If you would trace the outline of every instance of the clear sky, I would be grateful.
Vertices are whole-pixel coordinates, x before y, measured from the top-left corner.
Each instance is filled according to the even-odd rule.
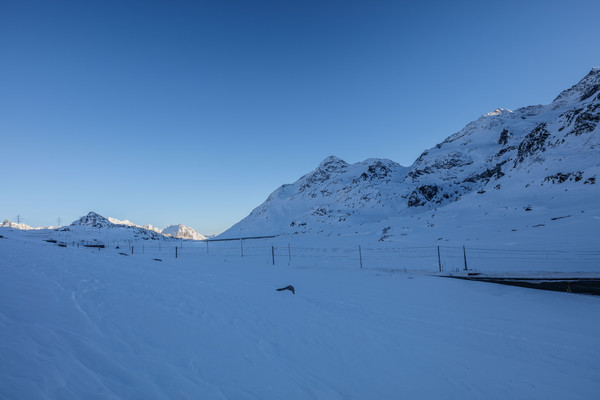
[[[293,182],[331,154],[353,163],[369,158],[388,158],[408,166],[425,150],[480,116],[498,107],[510,108],[550,102],[558,93],[574,84],[595,66],[600,66],[600,1],[320,1],[52,1],[2,0],[0,4],[0,218],[14,220],[19,213],[28,225],[54,225],[58,216],[68,223],[91,210],[103,215],[161,226],[182,222],[205,234],[219,233],[247,215],[281,184]]]

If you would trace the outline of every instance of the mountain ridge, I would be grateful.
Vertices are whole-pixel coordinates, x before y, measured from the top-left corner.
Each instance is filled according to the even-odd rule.
[[[87,226],[100,229],[107,229],[121,227],[136,229],[141,232],[146,231],[149,235],[158,234],[179,239],[205,240],[207,237],[198,233],[193,229],[182,224],[171,225],[161,230],[151,225],[140,226],[128,220],[120,220],[115,218],[109,217],[106,218],[92,211],[73,222],[70,226]]]
[[[108,229],[123,228],[130,229],[144,236],[155,238],[157,234],[167,237],[171,237],[179,239],[204,240],[209,236],[201,235],[192,228],[181,224],[171,225],[163,229],[158,228],[151,225],[138,225],[128,220],[121,220],[111,217],[105,217],[90,210],[89,213],[74,221],[69,226],[56,227],[52,226],[35,228],[23,223],[19,224],[6,220],[0,224],[1,227],[23,230],[39,230],[65,228],[77,226],[87,227],[97,229]]]
[[[282,185],[245,218],[219,236],[224,238],[249,235],[318,233],[328,235],[386,231],[388,237],[393,236],[393,226],[406,226],[406,220],[467,199],[478,209],[501,199],[507,204],[524,196],[524,203],[543,203],[528,188],[534,187],[548,195],[546,207],[565,207],[565,200],[572,195],[549,190],[549,186],[566,184],[562,190],[577,190],[585,199],[598,195],[596,179],[600,172],[598,126],[600,122],[600,69],[594,68],[576,84],[562,92],[549,105],[534,105],[511,110],[499,108],[469,123],[462,129],[421,154],[410,167],[404,167],[390,160],[372,159],[350,165],[336,156],[328,156],[316,168],[293,183]]]

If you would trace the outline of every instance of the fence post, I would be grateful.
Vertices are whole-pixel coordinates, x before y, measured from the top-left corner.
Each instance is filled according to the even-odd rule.
[[[243,239],[240,238],[241,253],[241,257],[243,257],[244,256],[243,251]]]
[[[178,253],[177,246],[175,246],[175,255],[177,259],[178,257]]]
[[[466,271],[468,270],[467,266],[467,262],[465,246],[463,245],[464,264],[464,270]]]
[[[437,246],[438,263],[439,271],[440,273],[442,270],[441,265],[440,248],[441,247]]]
[[[206,249],[207,255],[209,252],[209,247],[208,240],[206,240]]]
[[[360,266],[361,270],[363,268],[362,257],[362,252],[360,244],[358,247],[359,247],[359,252]]]
[[[133,256],[134,252],[134,248],[132,245],[131,249],[131,253]]]
[[[274,250],[274,246],[272,246],[272,263],[273,267],[275,265]]]
[[[288,244],[288,253],[289,261],[291,264],[291,248],[289,242]]]

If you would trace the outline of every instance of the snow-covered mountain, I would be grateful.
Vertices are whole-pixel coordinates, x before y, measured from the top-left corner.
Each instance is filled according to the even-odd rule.
[[[177,225],[172,225],[162,230],[161,233],[166,236],[174,237],[180,239],[204,240],[208,238],[198,233],[193,229],[182,224]]]
[[[508,231],[546,225],[545,223],[535,224],[535,219],[556,221],[561,218],[570,218],[574,222],[584,222],[600,233],[590,214],[598,214],[600,159],[600,69],[595,67],[579,83],[559,94],[551,104],[524,107],[516,110],[499,109],[484,115],[431,149],[422,153],[412,166],[405,167],[386,159],[371,159],[355,164],[349,164],[334,156],[328,157],[317,168],[294,183],[281,186],[248,216],[220,236],[225,237],[278,234],[313,233],[329,235],[374,234],[382,240],[406,235],[419,227],[432,228],[432,236],[443,236],[457,227],[472,226],[473,235],[482,235],[492,225],[499,224]]]
[[[161,229],[154,226],[150,224],[146,224],[148,225],[143,225],[142,228],[158,233],[162,233],[162,231]]]
[[[112,228],[116,228],[117,224],[113,223],[108,219],[92,211],[87,214],[88,215],[83,216],[78,220],[72,222],[69,226],[84,226],[102,229]]]
[[[31,230],[35,228],[23,223],[18,223],[12,222],[6,219],[0,224],[0,227],[4,227],[8,228],[24,230]]]
[[[193,228],[183,225],[184,224],[171,225],[163,229],[158,228],[150,224],[141,226],[134,223],[129,220],[120,220],[112,217],[108,217],[107,220],[117,225],[133,226],[134,227],[142,228],[146,230],[162,234],[166,236],[173,237],[180,239],[205,240],[207,237],[196,232]]]
[[[111,217],[107,217],[107,220],[113,223],[113,224],[120,225],[133,226],[142,227],[134,223],[129,220],[121,220]]]
[[[151,225],[140,226],[128,220],[121,220],[110,217],[106,218],[94,212],[93,211],[73,222],[70,226],[84,226],[99,229],[124,229],[129,230],[143,236],[155,239],[159,236],[173,237],[179,239],[203,240],[208,238],[198,233],[193,229],[182,224],[172,225],[162,230]]]
[[[56,228],[54,226],[42,227],[33,227],[28,225],[24,223],[18,223],[12,222],[7,219],[6,219],[0,224],[0,228],[7,228],[25,230],[35,230],[48,229],[52,229]]]
[[[68,231],[80,230],[76,233],[80,235],[85,234],[100,237],[106,240],[116,238],[125,239],[134,238],[148,240],[148,239],[155,240],[164,239],[163,235],[159,233],[140,227],[132,223],[129,224],[116,223],[112,221],[120,222],[124,222],[113,218],[106,218],[94,212],[89,212],[88,214],[75,221],[69,227],[61,229]]]

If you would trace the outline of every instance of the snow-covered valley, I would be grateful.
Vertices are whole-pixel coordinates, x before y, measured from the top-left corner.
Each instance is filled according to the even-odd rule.
[[[445,398],[504,398],[589,399],[600,390],[599,342],[600,326],[592,316],[600,314],[600,298],[446,279],[420,273],[360,267],[342,258],[324,268],[300,261],[269,263],[267,257],[252,256],[250,244],[244,258],[211,247],[208,254],[186,253],[186,242],[178,259],[163,251],[162,261],[155,261],[155,254],[136,252],[124,257],[123,249],[62,247],[43,241],[41,232],[2,229],[0,243],[0,377],[0,395],[4,398],[145,398],[279,399],[284,398],[346,399]],[[293,284],[297,294],[274,289]]]
[[[550,105],[490,112],[423,154],[409,168],[381,158],[350,164],[332,156],[294,183],[281,186],[248,216],[218,237],[210,239],[181,224],[162,229],[90,213],[67,226],[40,228],[5,221],[0,227],[0,398],[15,399],[45,398],[55,399],[108,398],[139,399],[185,398],[230,399],[395,399],[399,398],[448,399],[591,399],[600,389],[600,325],[595,317],[600,311],[600,297],[542,291],[446,278],[470,274],[535,278],[600,277],[600,251],[597,247],[600,230],[600,151],[600,69],[593,69],[580,83],[560,94]],[[292,284],[296,292],[275,290]]]

